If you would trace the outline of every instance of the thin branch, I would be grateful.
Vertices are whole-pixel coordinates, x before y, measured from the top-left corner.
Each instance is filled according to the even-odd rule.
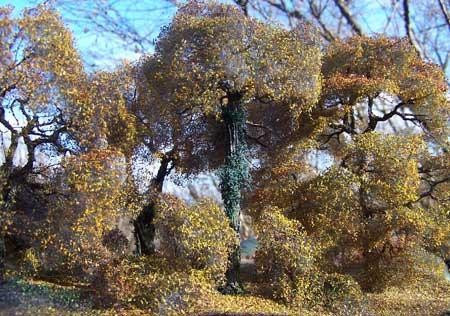
[[[237,5],[241,8],[245,15],[246,16],[248,16],[248,10],[247,6],[248,4],[248,0],[234,0]]]
[[[305,21],[306,19],[305,17],[300,11],[296,10],[289,10],[282,4],[280,4],[271,0],[267,0],[267,3],[286,14],[290,17],[300,20]]]
[[[316,20],[322,29],[323,31],[322,36],[327,40],[331,42],[331,41],[335,40],[335,36],[333,34],[322,21],[321,17],[323,10],[319,10],[315,2],[311,0],[312,1],[309,1],[310,10],[312,15]]]
[[[404,19],[405,31],[410,43],[415,49],[422,58],[424,58],[424,55],[421,49],[419,44],[416,39],[414,33],[412,26],[410,14],[410,7],[409,0],[403,0]]]
[[[341,13],[351,27],[354,32],[359,35],[363,35],[364,32],[363,32],[361,27],[354,17],[352,15],[349,8],[343,0],[334,0],[334,1],[336,5],[339,9]]]
[[[450,28],[450,15],[448,11],[446,6],[442,0],[438,0],[439,4],[439,5],[444,16],[448,27]]]
[[[381,117],[373,114],[373,99],[369,97],[368,104],[368,115],[369,121],[368,125],[366,129],[363,133],[374,131],[376,128],[378,123],[386,121],[390,119],[396,115],[407,121],[420,121],[418,117],[416,117],[420,115],[408,114],[413,117],[406,117],[408,116],[397,111],[401,108],[406,105],[413,105],[415,100],[412,99],[405,102],[400,102],[396,105],[392,111],[385,114]]]
[[[246,124],[253,127],[260,128],[264,129],[271,130],[270,128],[264,125],[256,123],[250,121],[246,121]]]

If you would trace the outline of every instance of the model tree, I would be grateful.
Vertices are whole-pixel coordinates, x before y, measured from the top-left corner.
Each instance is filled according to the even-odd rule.
[[[82,66],[79,56],[73,46],[71,33],[66,30],[58,14],[42,6],[36,8],[25,10],[20,17],[15,18],[10,7],[0,7],[0,59],[1,63],[0,74],[0,124],[3,131],[2,143],[5,161],[0,167],[1,179],[0,242],[0,283],[3,277],[4,236],[12,218],[12,212],[15,196],[23,187],[33,190],[43,184],[33,180],[41,171],[36,165],[36,154],[47,150],[61,154],[68,150],[65,140],[69,139],[67,131],[67,119],[70,112],[70,103],[66,97],[79,94],[78,82],[83,79]],[[21,152],[21,159],[18,159]]]
[[[351,267],[361,267],[358,281],[367,289],[378,289],[406,278],[416,277],[411,270],[420,270],[414,258],[420,257],[424,249],[435,252],[444,258],[448,258],[448,243],[450,236],[448,225],[448,164],[443,162],[448,159],[448,120],[450,109],[446,96],[447,88],[443,74],[439,67],[422,61],[407,41],[398,39],[355,37],[343,42],[335,42],[328,47],[322,68],[324,77],[321,99],[315,110],[316,115],[326,118],[328,124],[323,133],[317,140],[318,149],[334,162],[322,173],[305,176],[300,152],[270,169],[270,175],[263,178],[260,188],[254,196],[254,208],[271,212],[270,205],[283,209],[286,216],[300,221],[310,236],[322,244],[325,270],[345,273]]]
[[[308,115],[317,100],[320,88],[320,50],[307,28],[300,28],[290,31],[263,24],[247,17],[235,7],[213,4],[206,4],[194,1],[179,10],[171,25],[164,29],[157,42],[155,53],[142,62],[147,92],[142,106],[151,124],[159,119],[159,128],[153,129],[153,138],[159,139],[160,149],[177,149],[177,168],[189,173],[220,168],[221,191],[226,213],[237,235],[240,229],[241,192],[250,182],[250,161],[284,146],[294,140],[301,130],[301,118]],[[240,292],[239,270],[240,250],[236,249],[230,261],[225,292]]]

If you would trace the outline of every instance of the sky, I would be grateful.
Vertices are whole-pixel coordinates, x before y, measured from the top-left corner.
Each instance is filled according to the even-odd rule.
[[[92,70],[113,68],[114,64],[123,59],[136,60],[143,52],[143,48],[135,49],[132,45],[124,46],[123,42],[111,37],[106,37],[94,31],[90,25],[83,25],[82,22],[75,22],[77,18],[71,14],[66,10],[59,10],[62,16],[66,25],[73,33],[75,40],[75,45],[80,52],[88,69]],[[140,1],[136,0],[116,1],[113,0],[114,6],[118,11],[127,12],[124,17],[131,22],[136,29],[140,31],[140,35],[148,38],[148,42],[154,40],[157,36],[161,27],[169,23],[176,11],[175,7],[169,5],[162,0],[152,0]],[[21,10],[27,7],[32,7],[44,1],[40,0],[0,0],[0,6],[10,5],[15,7],[15,14],[19,14]],[[89,6],[89,1],[85,0],[79,0],[80,6]],[[145,47],[151,54],[152,47],[149,45]],[[156,10],[152,11],[148,11],[148,7],[153,7],[153,4]]]
[[[131,26],[137,31],[139,36],[146,39],[144,47],[138,47],[132,43],[126,44],[116,38],[98,32],[92,28],[92,25],[83,25],[80,21],[79,17],[77,18],[67,10],[60,11],[68,27],[73,32],[76,42],[76,46],[79,50],[88,69],[88,70],[113,68],[113,65],[123,58],[133,60],[137,59],[141,54],[153,51],[150,42],[156,38],[162,26],[168,24],[175,13],[177,9],[172,5],[168,4],[167,0],[103,0],[110,4],[122,14],[125,19],[123,23],[131,23]],[[356,2],[355,12],[371,12],[367,14],[358,17],[362,26],[369,34],[373,34],[383,32],[383,26],[387,18],[380,8],[379,1],[362,1]],[[5,5],[12,5],[17,8],[19,13],[24,7],[32,6],[44,0],[0,0],[0,6]],[[99,0],[92,1],[86,0],[72,0],[77,9],[84,7],[87,8]],[[233,0],[221,0],[221,2],[227,3],[231,3]],[[88,14],[96,14],[91,9]],[[149,11],[149,9],[154,8],[158,10]],[[78,24],[73,21],[78,19]],[[114,15],[113,11],[110,15]]]

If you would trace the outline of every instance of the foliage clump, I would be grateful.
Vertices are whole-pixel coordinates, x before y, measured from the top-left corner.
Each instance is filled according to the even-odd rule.
[[[89,149],[99,149],[106,147],[114,148],[129,156],[134,149],[137,140],[138,132],[135,114],[130,109],[133,98],[134,81],[132,77],[131,66],[125,63],[111,72],[103,71],[98,71],[78,83],[78,87],[83,93],[71,95],[70,101],[73,103],[72,123],[70,126],[71,133],[75,135],[81,147]]]
[[[414,275],[406,272],[419,265],[416,259],[420,257],[411,254],[422,247],[432,247],[437,243],[442,243],[448,227],[445,223],[437,223],[435,217],[439,215],[435,209],[426,209],[417,202],[420,195],[420,179],[417,166],[424,151],[423,142],[416,136],[395,136],[376,133],[366,133],[354,138],[354,143],[349,144],[342,149],[342,163],[313,178],[297,182],[291,175],[294,169],[278,167],[276,176],[259,194],[263,201],[282,208],[289,218],[298,220],[302,225],[306,233],[320,245],[320,255],[323,259],[317,262],[316,267],[328,272],[345,273],[350,269],[364,288],[381,289],[387,285],[385,281],[391,279],[399,283],[399,278],[394,278],[392,272],[397,269],[396,275],[405,277],[404,281],[411,281]]]
[[[234,112],[244,114],[242,125],[247,132],[244,136],[253,153],[261,152],[270,153],[270,149],[291,142],[300,131],[299,117],[308,114],[319,97],[321,80],[320,71],[321,57],[320,48],[314,37],[314,32],[303,25],[291,31],[262,23],[245,15],[236,7],[205,1],[191,1],[186,5],[180,8],[172,23],[161,32],[153,55],[143,57],[138,68],[139,78],[139,111],[147,120],[151,135],[158,150],[173,146],[177,152],[177,168],[188,173],[194,173],[208,169],[214,169],[222,165],[227,148],[228,132],[225,127],[225,114],[236,105],[246,110]],[[254,124],[248,124],[245,116]]]
[[[274,297],[288,303],[293,303],[297,298],[297,292],[304,290],[301,288],[297,288],[300,284],[302,278],[307,277],[315,272],[315,257],[317,252],[312,243],[308,238],[303,228],[299,222],[286,218],[279,209],[273,208],[269,212],[265,212],[259,223],[257,231],[259,238],[258,250],[256,254],[255,261],[258,268],[263,275],[268,278],[273,288],[273,293]]]
[[[202,297],[206,299],[208,294],[214,291],[213,283],[204,271],[186,268],[177,270],[172,266],[171,262],[161,257],[129,257],[115,260],[112,264],[102,267],[93,286],[100,304],[105,305],[122,304],[145,310],[149,310],[158,315],[178,315],[188,309],[194,302]]]
[[[309,237],[300,222],[285,217],[280,209],[274,207],[265,211],[259,221],[257,230],[259,238],[259,244],[255,260],[256,265],[263,278],[268,280],[274,298],[292,306],[315,308],[321,307],[330,308],[346,300],[358,303],[362,294],[359,285],[350,276],[338,274],[327,274],[319,269],[318,261],[321,250],[320,242]]]
[[[139,207],[138,200],[133,198],[134,190],[127,177],[125,159],[119,151],[105,150],[94,150],[88,153],[74,157],[68,158],[65,171],[61,176],[60,191],[53,201],[49,210],[48,219],[49,225],[44,232],[47,237],[42,240],[42,250],[41,257],[47,269],[63,272],[69,277],[72,272],[75,276],[92,278],[101,266],[108,263],[115,257],[123,256],[130,253],[131,243],[126,231],[121,226],[126,225],[126,220],[134,217]]]
[[[375,37],[356,36],[344,41],[334,41],[328,48],[324,56],[322,70],[324,78],[321,100],[321,106],[326,107],[341,118],[349,113],[361,113],[358,117],[354,118],[355,125],[351,127],[357,133],[378,128],[385,122],[395,117],[406,122],[416,123],[433,132],[434,137],[445,138],[448,133],[447,119],[450,109],[450,105],[445,93],[448,89],[443,72],[438,66],[422,60],[415,50],[406,39],[390,38],[381,36]],[[382,102],[386,95],[393,96],[396,103]],[[386,108],[380,108],[381,114],[377,111],[377,100]]]
[[[101,268],[93,285],[99,293],[107,293],[109,298],[104,303],[120,302],[133,305],[137,308],[148,309],[159,315],[178,315],[186,312],[192,307],[199,308],[199,302],[207,302],[209,296],[216,292],[217,287],[223,284],[225,272],[228,266],[229,254],[238,241],[233,230],[230,226],[223,210],[212,201],[207,199],[201,200],[190,206],[174,196],[168,195],[161,195],[155,205],[157,212],[154,223],[156,231],[157,251],[152,257],[132,257],[120,258]]]
[[[227,268],[230,251],[238,242],[234,232],[230,226],[223,210],[211,200],[206,199],[201,200],[190,206],[187,205],[177,198],[169,195],[164,195],[159,200],[156,207],[157,213],[155,219],[156,237],[160,243],[158,251],[171,265],[207,271],[216,282],[220,282]]]

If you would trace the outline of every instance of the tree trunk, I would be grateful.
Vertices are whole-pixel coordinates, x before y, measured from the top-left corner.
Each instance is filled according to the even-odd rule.
[[[154,253],[154,246],[155,228],[153,222],[155,214],[155,202],[151,196],[149,204],[145,206],[134,222],[136,245],[136,253],[139,255],[150,255]],[[152,181],[152,188],[149,190],[154,190],[158,194],[162,192],[165,177],[170,173],[173,167],[173,150],[162,157],[161,163],[156,176]]]
[[[154,239],[155,229],[153,224],[154,212],[154,203],[152,200],[148,205],[144,206],[142,210],[134,222],[134,226],[136,243],[136,251],[137,255],[149,255],[153,254],[155,250],[153,241]]]
[[[244,130],[246,119],[246,111],[242,104],[242,96],[238,94],[229,95],[229,103],[222,108],[222,115],[227,133],[227,150],[224,165],[220,173],[220,187],[225,210],[231,226],[234,230],[239,240],[240,234],[241,191],[249,182],[249,164],[247,158],[247,148],[244,137]],[[240,279],[240,247],[238,244],[230,256],[229,261],[229,267],[226,273],[226,285],[222,292],[232,294],[243,293],[243,291]]]

